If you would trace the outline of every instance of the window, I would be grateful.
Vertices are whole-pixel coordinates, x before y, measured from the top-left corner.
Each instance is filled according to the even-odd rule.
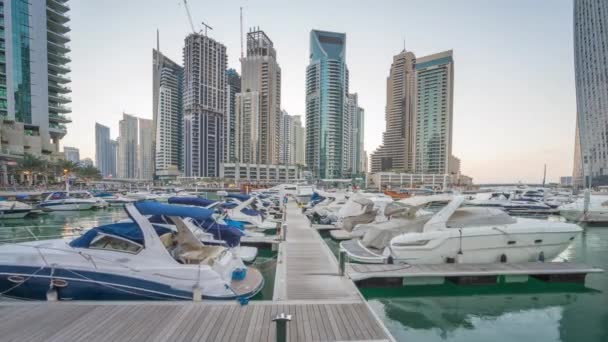
[[[121,238],[116,236],[103,234],[99,234],[98,236],[93,239],[89,246],[90,249],[97,249],[124,252],[135,254],[139,253],[143,248],[143,246],[139,244],[132,241]]]

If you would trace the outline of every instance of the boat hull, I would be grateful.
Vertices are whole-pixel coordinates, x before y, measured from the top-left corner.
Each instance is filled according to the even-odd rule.
[[[90,210],[94,207],[95,203],[80,202],[78,203],[44,203],[39,206],[45,210],[54,211],[73,211]]]
[[[584,213],[580,210],[572,209],[563,209],[558,213],[563,217],[570,221],[574,222],[595,223],[604,223],[608,222],[608,211],[598,211],[590,210]]]
[[[0,210],[0,219],[17,219],[22,218],[29,214],[31,211],[31,209],[16,209],[10,210],[6,209],[8,210]]]

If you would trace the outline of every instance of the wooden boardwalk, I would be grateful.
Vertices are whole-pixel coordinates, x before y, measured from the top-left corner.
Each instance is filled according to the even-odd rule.
[[[55,342],[74,341],[275,341],[276,328],[272,318],[279,313],[293,314],[293,319],[287,327],[288,341],[345,341],[386,340],[386,335],[379,325],[370,324],[374,319],[364,303],[298,304],[289,303],[257,302],[244,306],[234,303],[152,302],[138,302],[20,303],[9,302],[0,304],[0,341],[51,341]]]

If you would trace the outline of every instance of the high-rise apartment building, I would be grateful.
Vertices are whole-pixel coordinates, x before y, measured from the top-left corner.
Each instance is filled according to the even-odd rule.
[[[258,137],[252,137],[251,141],[256,141],[258,146],[251,147],[258,152],[250,162],[262,164],[279,164],[280,155],[279,141],[280,137],[281,101],[281,70],[277,62],[276,51],[271,40],[263,31],[258,29],[250,31],[247,35],[247,56],[241,60],[241,93],[247,93],[249,97],[257,94],[259,106],[259,119],[252,118],[252,121],[257,121],[259,126],[257,130]],[[236,114],[244,118],[245,113]],[[244,108],[236,106],[236,111]]]
[[[124,179],[136,179],[138,175],[138,118],[129,114],[123,113],[123,119],[119,121],[118,155],[118,177]]]
[[[139,118],[139,135],[138,158],[138,178],[144,180],[152,180],[154,176],[154,167],[153,163],[154,159],[153,147],[154,135],[154,124],[153,120]]]
[[[292,115],[293,133],[294,147],[295,151],[293,164],[306,165],[305,153],[306,147],[306,128],[302,126],[302,121],[300,115]]]
[[[67,45],[71,38],[66,34],[70,31],[67,0],[30,1],[26,0],[0,0],[0,7],[0,68],[0,115],[3,119],[1,126],[1,146],[4,152],[0,158],[3,174],[8,160],[14,160],[27,153],[49,158],[62,156],[59,150],[59,143],[68,131],[65,124],[72,121],[65,115],[72,112],[68,105],[72,100],[66,95],[71,92],[67,75],[70,71],[68,66],[70,49]]]
[[[95,157],[95,165],[99,170],[103,177],[117,177],[117,143],[115,140],[111,140],[110,135],[110,128],[96,122],[95,127],[96,150]]]
[[[280,142],[280,164],[290,164],[288,165],[298,164],[305,165],[305,129],[302,125],[301,118],[299,115],[289,115],[286,111],[282,111],[281,121]]]
[[[234,157],[235,161],[243,163],[250,163],[254,164],[258,162],[260,157],[260,145],[259,141],[260,137],[260,97],[258,92],[249,91],[236,94],[235,99],[235,106],[236,110],[235,121],[234,141],[235,145]]]
[[[348,156],[350,137],[345,127],[348,121],[348,71],[346,63],[346,35],[342,33],[312,30],[310,36],[310,60],[306,70],[306,164],[316,178],[340,178],[346,173],[344,159],[348,160]]]
[[[67,160],[77,164],[80,162],[80,158],[79,149],[74,147],[63,146],[64,157],[66,161]]]
[[[454,83],[454,66],[451,50],[423,57],[418,58],[415,65],[417,94],[416,105],[415,132],[415,172],[433,174],[447,174],[450,169],[449,165],[452,151],[453,94]]]
[[[226,46],[203,34],[192,33],[186,37],[184,51],[184,176],[189,177],[219,177],[220,165],[224,157],[224,125],[227,102],[226,85],[227,53],[226,55]]]
[[[392,170],[403,172],[414,172],[414,138],[416,103],[416,94],[415,55],[411,52],[403,51],[394,56],[387,81],[386,113],[385,111],[386,129],[383,135],[383,144],[371,155],[371,171],[376,172]]]
[[[592,185],[608,185],[608,146],[605,141],[608,136],[608,75],[608,2],[603,0],[574,0],[574,41],[575,75],[577,111],[577,136],[573,181],[575,186],[583,186],[583,174],[587,179],[591,178]]]
[[[348,151],[348,160],[347,171],[348,169],[351,176],[362,172],[363,168],[363,161],[362,163],[364,146],[364,109],[359,106],[358,101],[358,93],[348,94],[348,117],[349,125],[347,128],[350,139],[347,149]]]
[[[183,67],[163,55],[158,49],[153,49],[153,139],[153,150],[154,154],[152,158],[154,173],[158,178],[178,177],[182,168],[183,126],[183,109],[182,105],[183,89]]]
[[[224,136],[226,141],[224,145],[225,153],[224,162],[233,162],[236,160],[235,155],[235,142],[236,128],[235,124],[236,118],[236,96],[241,90],[241,77],[235,69],[229,69],[226,71],[227,81],[227,106],[225,128]]]

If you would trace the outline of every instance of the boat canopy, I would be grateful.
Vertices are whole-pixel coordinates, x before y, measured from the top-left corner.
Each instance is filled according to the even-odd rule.
[[[205,220],[195,220],[198,225],[205,231],[212,234],[216,240],[224,240],[229,247],[239,246],[241,237],[245,235],[243,231],[237,227],[232,225],[228,221],[227,224],[221,224],[210,218]]]
[[[90,229],[86,233],[70,242],[70,247],[81,248],[88,248],[93,240],[100,234],[107,234],[130,240],[143,246],[144,244],[144,239],[142,230],[135,222],[125,222],[123,223],[115,223],[101,226]],[[159,236],[172,231],[167,228],[155,225],[152,226]]]
[[[181,197],[175,196],[177,197],[171,197],[168,199],[168,203],[173,204],[193,205],[196,206],[206,207],[215,203],[217,202],[215,201],[199,197]]]
[[[243,194],[233,193],[229,193],[226,197],[230,198],[234,198],[239,200],[240,201],[246,201],[251,198],[251,196]]]
[[[167,216],[188,217],[199,220],[204,220],[211,217],[215,211],[209,209],[197,207],[189,207],[165,204],[153,201],[141,201],[134,204],[136,209],[143,215],[162,215]]]
[[[244,208],[240,211],[244,214],[250,216],[257,216],[261,214],[257,211],[253,209],[248,208]]]

